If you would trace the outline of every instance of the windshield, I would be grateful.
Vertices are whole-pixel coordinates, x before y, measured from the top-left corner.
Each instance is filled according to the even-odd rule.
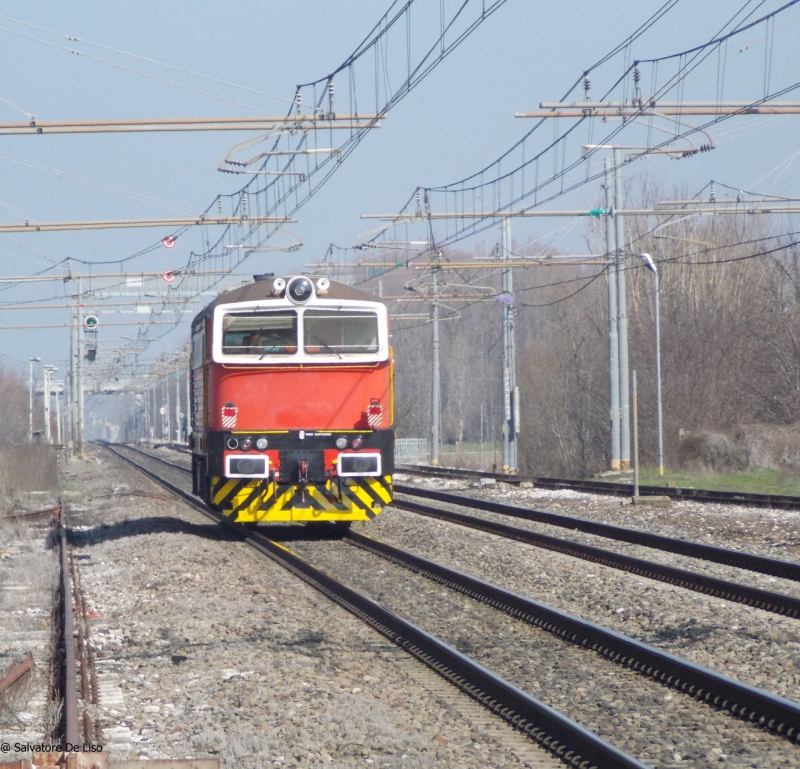
[[[256,313],[225,313],[223,320],[223,353],[227,355],[246,355],[251,356],[274,355],[294,355],[297,351],[297,312],[293,310]]]
[[[307,355],[331,355],[338,356],[350,354],[372,354],[378,352],[378,321],[377,314],[373,312],[306,310],[304,314],[304,350]]]

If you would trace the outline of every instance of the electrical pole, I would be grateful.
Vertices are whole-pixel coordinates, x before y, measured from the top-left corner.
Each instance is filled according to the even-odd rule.
[[[513,273],[511,267],[503,267],[502,272],[502,290],[504,300],[502,306],[503,377],[503,401],[504,407],[503,434],[503,472],[513,474],[517,473],[517,436],[519,424],[519,391],[516,384],[516,372],[513,295]],[[511,258],[511,219],[507,217],[502,219],[501,240],[501,259],[507,263]]]
[[[176,362],[176,371],[174,372],[175,388],[175,411],[176,443],[181,443],[181,421],[180,416],[181,412],[180,405],[180,378]]]
[[[82,331],[83,321],[81,304],[82,292],[82,279],[78,277],[78,303],[76,307],[76,367],[75,371],[76,381],[76,396],[77,404],[76,415],[77,419],[76,426],[76,452],[79,459],[84,459],[83,444],[84,420],[84,399],[83,376],[83,343]]]
[[[612,471],[620,471],[620,408],[619,385],[620,379],[619,362],[617,287],[618,276],[616,263],[614,260],[608,267],[607,277],[609,329],[609,369],[610,403],[611,455],[610,467]],[[605,175],[604,182],[605,206],[606,210],[612,210],[612,179],[610,160],[607,156],[604,160]],[[605,217],[606,255],[612,260],[616,252],[615,233],[613,223],[610,217]]]
[[[70,419],[70,457],[74,456],[74,452],[77,446],[77,427],[78,423],[77,412],[77,357],[78,353],[77,336],[79,332],[77,320],[77,303],[72,309],[72,321],[70,331],[71,348],[70,351],[70,371],[69,375],[70,389],[70,405],[69,409]]]
[[[53,369],[49,366],[43,366],[43,395],[44,431],[45,443],[49,445],[52,441],[51,436],[50,411],[51,411],[50,396],[50,380]]]
[[[435,466],[439,464],[440,422],[440,371],[439,348],[439,316],[438,293],[438,268],[434,267],[433,274],[432,301],[432,387],[431,410],[432,434],[431,459],[431,465]],[[434,262],[439,262],[438,252],[433,256]]]
[[[622,178],[621,173],[621,158],[619,148],[614,148],[615,179],[615,198],[613,214],[616,236],[616,265],[618,281],[618,306],[619,380],[621,421],[620,455],[620,470],[630,469],[631,448],[630,443],[630,413],[627,311],[626,302],[625,238],[624,233]]]
[[[56,416],[57,443],[60,447],[62,444],[62,433],[61,412],[59,396],[61,391],[62,393],[64,389],[61,381],[55,383],[56,387],[55,394]]]
[[[30,444],[33,440],[33,366],[34,362],[41,362],[41,357],[31,357],[29,360],[29,420],[28,441]]]

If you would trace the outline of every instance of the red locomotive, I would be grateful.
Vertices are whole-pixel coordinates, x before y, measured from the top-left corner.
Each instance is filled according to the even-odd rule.
[[[191,376],[193,493],[238,522],[314,521],[343,522],[372,519],[391,500],[394,455],[392,359],[386,306],[364,291],[320,277],[301,275],[285,279],[257,275],[252,283],[223,293],[195,317],[192,326]]]

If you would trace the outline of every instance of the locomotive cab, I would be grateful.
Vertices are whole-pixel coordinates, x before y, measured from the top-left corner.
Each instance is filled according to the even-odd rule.
[[[391,354],[386,307],[369,293],[319,277],[300,275],[285,279],[257,275],[253,283],[223,293],[195,318],[192,329],[193,492],[237,522],[318,521],[344,522],[371,519],[391,501],[394,446]]]

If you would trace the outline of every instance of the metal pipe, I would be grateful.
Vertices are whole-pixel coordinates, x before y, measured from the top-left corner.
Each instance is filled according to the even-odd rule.
[[[709,101],[667,101],[644,99],[641,103],[651,108],[670,107],[674,108],[693,107],[740,107],[753,106],[757,103],[750,101],[717,100]],[[629,108],[633,105],[629,102],[597,101],[580,101],[576,102],[539,102],[540,109],[557,109],[610,108]],[[776,107],[792,107],[800,109],[800,101],[770,101],[764,105]]]
[[[49,222],[0,223],[0,233],[42,232],[51,231],[95,230],[121,228],[138,228],[161,227],[175,228],[199,225],[235,225],[240,224],[244,221],[251,225],[261,223],[279,224],[295,222],[298,220],[288,217],[262,217],[245,219],[237,217],[218,217],[212,218],[196,217],[194,218],[108,220]]]
[[[654,109],[644,104],[642,107],[612,108],[608,109],[587,107],[574,109],[568,108],[553,110],[543,110],[515,113],[514,118],[534,118],[607,117],[678,116],[758,115],[781,115],[800,114],[800,106],[784,107],[756,106],[728,107],[661,107],[657,105]]]
[[[82,306],[79,303],[76,308],[76,339],[77,343],[76,356],[76,368],[75,370],[77,382],[76,389],[77,403],[76,446],[76,451],[78,459],[83,459],[84,405],[83,360],[83,337],[81,331],[83,320]],[[82,297],[82,278],[78,278],[78,296]]]
[[[182,321],[178,320],[166,321],[150,321],[145,317],[138,321],[133,320],[122,322],[104,322],[103,327],[114,326],[123,326],[130,327],[143,324],[148,326],[153,325],[176,325]],[[0,327],[0,332],[5,331],[14,331],[28,329],[70,328],[74,328],[73,323],[63,323],[61,324],[33,324],[6,326]],[[192,320],[188,318],[184,320]]]
[[[660,283],[658,270],[654,271],[655,315],[656,366],[657,402],[658,455],[659,475],[663,476],[665,471],[663,443],[662,386],[661,363],[660,315]]]
[[[503,472],[513,474],[517,472],[517,435],[515,413],[519,410],[514,397],[516,386],[516,369],[514,323],[514,308],[509,302],[513,300],[513,271],[504,265],[502,271],[502,295],[510,301],[502,303],[503,381],[503,392],[504,414],[502,437],[503,437]],[[503,263],[511,258],[511,231],[509,218],[504,218],[502,222],[501,237],[501,258]]]
[[[312,114],[294,117],[276,116],[252,117],[191,118],[99,120],[93,121],[37,121],[0,123],[0,135],[137,132],[180,131],[255,130],[260,130],[284,127],[295,129],[319,127],[326,130],[333,128],[369,128],[374,121],[385,118],[385,114],[351,115],[317,115]]]
[[[31,443],[33,439],[33,363],[42,361],[40,357],[29,358],[29,419],[28,442]]]
[[[633,416],[633,436],[634,448],[633,455],[634,477],[634,498],[639,498],[639,462],[638,439],[638,409],[637,386],[637,377],[636,370],[632,370],[632,394]]]
[[[50,398],[50,381],[52,369],[46,365],[43,369],[43,404],[44,426],[44,438],[46,444],[52,444],[51,436],[50,413],[51,409]]]
[[[609,264],[607,276],[609,333],[609,384],[611,447],[610,467],[612,471],[620,471],[620,431],[619,360],[617,288],[618,274],[616,262],[612,259]],[[604,189],[606,209],[612,208],[612,190],[613,180],[609,158],[604,158],[605,174]],[[612,218],[607,217],[605,221],[606,252],[610,259],[616,252],[615,235]]]
[[[431,410],[432,431],[431,464],[435,466],[439,464],[440,422],[440,370],[439,347],[439,316],[438,293],[438,273],[434,269],[433,276],[432,305],[432,387]]]
[[[629,389],[628,338],[626,295],[625,247],[624,220],[621,211],[623,200],[620,151],[615,148],[614,153],[615,177],[615,194],[614,217],[616,240],[616,256],[618,275],[617,300],[618,304],[618,323],[620,402],[620,470],[630,469],[630,412]]]
[[[479,468],[482,473],[483,470],[484,446],[484,404],[482,401],[480,408],[480,453]]]
[[[56,412],[57,445],[62,445],[62,432],[61,411],[59,395],[58,382],[56,382],[55,400]],[[62,381],[60,390],[63,394],[63,383]]]
[[[131,281],[142,281],[146,278],[163,278],[165,272],[109,273],[85,274],[72,273],[59,275],[42,275],[11,277],[0,278],[0,283],[51,282],[65,282],[69,280],[76,280],[83,276],[91,279],[104,278],[117,278],[126,280],[132,285]],[[189,270],[185,271],[172,271],[175,277],[192,277],[200,275],[224,275],[231,274],[231,270],[214,270],[202,271]]]
[[[774,206],[754,205],[748,206],[744,202],[728,206],[713,204],[691,208],[670,209],[660,208],[619,209],[619,213],[628,216],[670,216],[692,214],[723,215],[793,213],[800,213],[800,206]],[[446,212],[432,212],[428,218],[433,220],[464,219],[559,217],[595,217],[612,215],[611,211],[604,209],[587,210],[583,209],[563,210],[523,210],[514,211],[498,211]],[[376,219],[388,222],[408,222],[422,220],[419,214],[362,214],[361,219]]]

